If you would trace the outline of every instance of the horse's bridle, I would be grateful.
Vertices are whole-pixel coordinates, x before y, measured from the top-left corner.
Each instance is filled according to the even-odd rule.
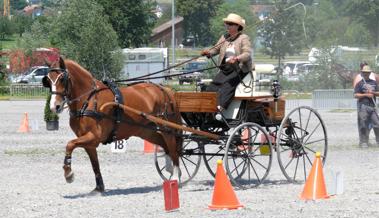
[[[62,105],[63,106],[67,103],[68,105],[80,99],[84,96],[89,95],[89,98],[95,93],[98,91],[95,81],[93,81],[93,88],[88,91],[83,93],[79,96],[73,99],[70,99],[69,84],[70,86],[70,78],[69,73],[67,69],[57,68],[51,68],[50,67],[48,75],[43,78],[43,85],[50,88],[50,93],[53,94],[61,96],[63,98]],[[48,84],[47,79],[51,80],[52,85],[55,85],[58,81],[62,80],[63,85],[64,87],[64,91],[62,92],[53,91],[50,84]],[[62,72],[55,78],[54,82],[49,76],[49,73],[53,71],[55,71]]]
[[[68,92],[69,88],[69,74],[67,70],[66,69],[58,68],[49,68],[49,72],[48,73],[42,80],[43,86],[46,87],[50,88],[50,94],[53,94],[61,96],[63,98],[61,110],[63,110],[65,103],[70,104],[69,95],[71,94]],[[55,86],[58,81],[60,81],[61,79],[64,87],[64,91],[62,92],[58,92],[54,90],[52,90],[52,85],[54,85]],[[60,72],[57,77],[53,80],[49,77],[49,73],[53,71],[55,71]],[[48,80],[52,81],[51,82],[51,84],[49,84]]]
[[[59,77],[62,77],[62,82],[64,86],[64,91],[62,92],[52,91],[52,89],[50,89],[50,93],[53,94],[59,95],[63,97],[65,102],[67,102],[68,94],[69,94],[67,90],[68,90],[69,82],[69,75],[67,70],[66,69],[56,68],[50,68],[49,71],[48,75],[47,73],[47,78],[55,85],[61,78]],[[54,81],[49,77],[49,73],[53,71],[56,71],[61,72]]]

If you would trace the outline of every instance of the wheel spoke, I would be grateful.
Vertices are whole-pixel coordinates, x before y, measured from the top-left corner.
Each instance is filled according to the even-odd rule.
[[[272,149],[268,134],[262,127],[255,123],[243,123],[234,130],[229,137],[226,146],[225,163],[225,167],[231,181],[236,185],[243,188],[255,187],[262,183],[267,176],[271,167],[272,155]],[[236,139],[243,139],[239,141]]]
[[[255,169],[255,168],[251,162],[252,161],[249,161],[249,165],[251,165],[251,167],[258,181],[258,183],[261,183],[259,176],[256,170]],[[250,170],[249,171],[249,177],[248,177],[250,181],[251,176],[250,178]],[[250,169],[250,167],[248,168]]]
[[[321,138],[323,139],[312,140],[314,141],[304,143],[304,145],[309,145],[317,142],[324,141],[325,141],[325,138]]]
[[[306,181],[307,175],[306,165],[305,161],[305,157],[303,154],[302,159],[303,157],[303,162],[304,176],[304,181]],[[307,157],[308,159],[308,156]]]
[[[325,157],[324,157],[323,161],[325,160],[327,151],[327,138],[325,126],[318,113],[314,110],[306,106],[301,106],[289,112],[283,120],[276,135],[277,135],[277,155],[280,167],[285,177],[290,181],[305,181],[313,162],[316,151],[321,151]],[[297,161],[294,161],[295,157]]]
[[[307,138],[307,140],[305,140],[305,144],[307,142],[314,133],[318,128],[321,124],[320,122],[314,129],[311,133]]]
[[[252,160],[259,165],[264,169],[267,170],[267,167],[266,167],[258,161],[255,159]]]
[[[200,166],[201,156],[197,155],[201,149],[196,141],[192,141],[189,137],[184,137],[184,141],[182,147],[182,154],[179,158],[180,164],[179,166],[182,173],[180,177],[180,185],[183,185],[190,181],[196,174]],[[168,180],[172,176],[170,172],[166,170],[166,154],[163,152],[159,152],[156,150],[154,154],[155,165],[158,172],[160,176],[163,180]]]
[[[293,180],[296,180],[297,171],[299,162],[299,158],[296,158],[296,163],[295,167],[296,165],[294,175],[293,177]]]

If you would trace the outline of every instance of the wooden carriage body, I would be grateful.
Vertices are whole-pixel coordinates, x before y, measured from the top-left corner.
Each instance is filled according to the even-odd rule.
[[[283,97],[275,99],[269,91],[261,90],[256,85],[251,74],[248,74],[239,85],[236,89],[234,98],[226,110],[221,113],[226,120],[239,124],[245,122],[253,122],[263,126],[281,125],[280,124],[285,114],[285,101]],[[192,122],[186,118],[189,113],[217,113],[217,93],[213,92],[175,92],[175,97],[179,110],[190,127]]]
[[[271,96],[254,96],[250,97],[235,97],[229,106],[228,109],[222,112],[225,118],[229,120],[234,120],[238,118],[240,114],[245,113],[246,115],[246,122],[254,122],[263,126],[276,124],[280,124],[285,114],[285,101],[283,96],[276,100]],[[182,114],[191,113],[217,113],[217,93],[213,92],[176,92],[175,97],[179,110]]]

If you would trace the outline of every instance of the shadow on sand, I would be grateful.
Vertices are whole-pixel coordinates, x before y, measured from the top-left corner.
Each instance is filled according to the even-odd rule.
[[[140,187],[136,187],[125,189],[114,189],[106,190],[102,193],[96,191],[92,191],[89,193],[85,193],[73,195],[67,195],[63,196],[63,198],[70,199],[74,199],[91,197],[98,196],[106,196],[104,197],[110,196],[125,195],[138,194],[142,194],[152,192],[156,192],[162,190],[162,186],[160,185],[158,186],[153,186],[149,187],[149,186]]]

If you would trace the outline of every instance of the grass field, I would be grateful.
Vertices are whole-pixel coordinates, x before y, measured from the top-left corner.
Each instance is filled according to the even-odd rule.
[[[6,40],[0,40],[0,48],[5,49],[10,49],[15,47],[16,41],[18,37],[16,36],[18,35],[12,35],[14,36],[9,36],[11,37],[4,39]]]

